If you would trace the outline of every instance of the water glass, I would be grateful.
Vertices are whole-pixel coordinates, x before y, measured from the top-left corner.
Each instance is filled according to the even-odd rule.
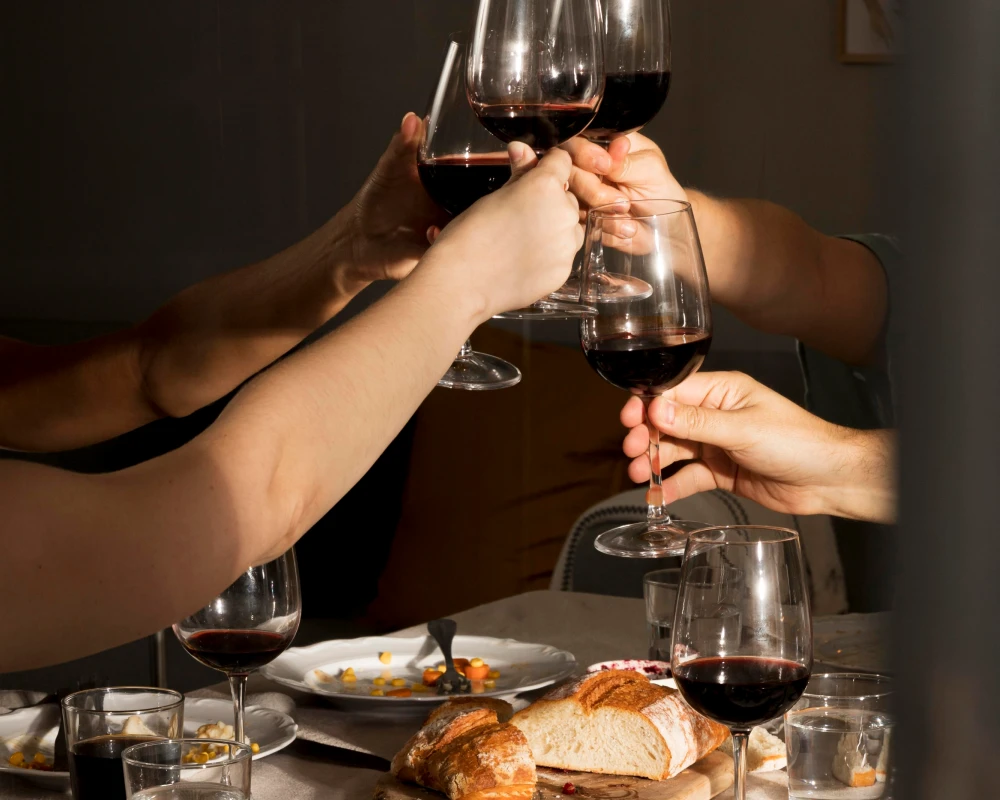
[[[649,644],[649,659],[670,662],[671,632],[681,574],[681,568],[654,570],[644,575],[643,583]]]
[[[250,746],[229,741],[197,739],[172,739],[137,744],[124,751],[122,758],[128,800],[249,800],[251,789],[251,775],[252,753]],[[205,754],[210,748],[218,754],[210,759]]]
[[[126,795],[123,777],[121,755],[125,749],[140,742],[180,735],[183,728],[183,695],[173,690],[139,687],[87,689],[68,695],[61,701],[73,796],[75,800],[125,800]]]
[[[788,759],[789,796],[795,798],[837,798],[848,797],[864,800],[891,797],[892,778],[890,746],[894,722],[891,706],[892,682],[888,676],[873,674],[846,673],[813,675],[803,696],[785,716],[785,735]]]

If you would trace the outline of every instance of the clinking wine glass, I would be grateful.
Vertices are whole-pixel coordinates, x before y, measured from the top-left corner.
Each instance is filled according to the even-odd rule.
[[[583,134],[589,140],[605,146],[617,135],[631,133],[641,129],[655,117],[663,107],[669,91],[671,76],[671,32],[669,0],[604,0],[603,42],[606,79],[604,93],[596,117]],[[643,295],[648,287],[632,278],[605,270],[594,270],[595,265],[590,265],[593,271],[590,291],[608,300]],[[581,270],[578,265],[565,285],[552,296],[561,300],[575,301],[580,297]]]
[[[701,247],[690,203],[672,200],[635,201],[626,209],[618,205],[593,208],[589,213],[584,249],[582,301],[594,303],[597,313],[580,321],[580,343],[591,367],[605,380],[642,398],[647,410],[652,399],[677,385],[699,368],[709,349],[712,337],[711,302]],[[597,537],[595,547],[601,552],[622,557],[653,558],[682,555],[689,532],[708,526],[704,523],[672,519],[664,503],[659,454],[659,431],[647,423],[650,434],[649,453],[651,472],[646,521],[613,528]],[[651,286],[649,296],[626,300],[602,301],[595,283],[604,270],[636,278]]]
[[[245,742],[244,719],[246,682],[249,674],[269,663],[289,646],[297,632],[301,616],[301,598],[299,580],[294,551],[290,550],[277,559],[249,569],[221,594],[204,608],[173,626],[174,633],[189,654],[207,666],[225,673],[229,681],[234,703],[235,733],[237,742]]]
[[[804,562],[797,532],[764,526],[724,526],[691,533],[686,549],[672,633],[671,669],[679,690],[690,706],[703,715],[730,728],[734,741],[735,800],[746,800],[746,746],[751,729],[778,717],[794,706],[807,686],[812,668],[812,629]]]
[[[467,72],[468,97],[482,125],[503,142],[523,142],[541,154],[583,132],[593,119],[603,94],[604,72],[601,0],[481,0],[470,45]],[[524,309],[497,315],[504,319],[577,318],[593,311],[579,303],[579,291],[566,303],[553,298],[541,300]]]
[[[442,71],[425,119],[425,137],[418,151],[418,172],[424,188],[434,201],[454,217],[460,214],[478,200],[504,185],[511,176],[510,164],[505,145],[481,126],[467,99],[465,62],[466,46],[460,36],[454,34],[447,48]],[[467,340],[458,356],[437,385],[444,387],[469,390],[486,390],[512,387],[521,380],[521,373],[514,365],[494,356],[473,351]]]

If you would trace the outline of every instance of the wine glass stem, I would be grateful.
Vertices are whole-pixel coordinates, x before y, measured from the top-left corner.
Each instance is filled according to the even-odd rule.
[[[471,344],[471,341],[467,339],[462,346],[460,350],[456,360],[466,358],[470,356],[473,352]]]
[[[746,800],[746,785],[747,767],[746,758],[749,733],[745,731],[732,731],[734,768],[734,800]]]
[[[649,432],[649,448],[648,455],[650,463],[650,482],[647,494],[647,521],[650,526],[664,525],[670,522],[670,516],[663,501],[662,479],[659,452],[659,432],[655,425],[649,420],[649,405],[653,398],[649,397],[643,397],[647,427]]]
[[[244,743],[244,722],[245,700],[246,686],[248,677],[247,673],[246,674],[230,675],[228,677],[234,704],[234,720],[235,738],[238,743]]]

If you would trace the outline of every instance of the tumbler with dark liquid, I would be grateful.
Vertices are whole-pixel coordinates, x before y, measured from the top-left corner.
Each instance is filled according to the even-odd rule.
[[[140,687],[87,689],[69,695],[61,702],[73,796],[74,800],[127,800],[121,754],[127,748],[138,743],[179,736],[183,729],[183,695],[172,690]]]

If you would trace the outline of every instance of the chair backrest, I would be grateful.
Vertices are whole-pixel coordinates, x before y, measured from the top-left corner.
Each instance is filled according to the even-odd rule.
[[[565,542],[552,578],[550,589],[629,597],[642,597],[642,576],[652,570],[679,565],[681,559],[635,559],[617,558],[600,553],[593,546],[594,539],[601,533],[615,526],[644,519],[646,514],[645,489],[636,489],[616,495],[591,507],[577,520]],[[681,519],[693,519],[716,525],[760,524],[791,528],[800,533],[810,584],[813,614],[833,614],[847,612],[848,606],[843,572],[830,518],[825,516],[803,517],[778,513],[720,489],[687,498],[671,505],[671,514]]]

